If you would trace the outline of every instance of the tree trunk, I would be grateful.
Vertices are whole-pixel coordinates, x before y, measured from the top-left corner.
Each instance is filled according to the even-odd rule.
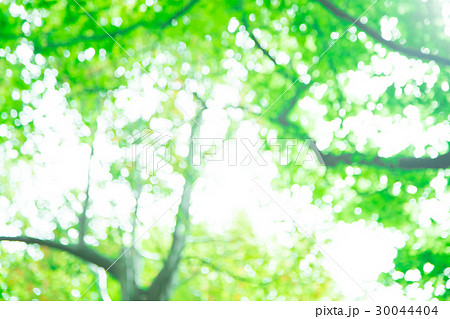
[[[182,198],[177,212],[175,229],[173,235],[172,245],[163,267],[146,292],[146,300],[169,300],[176,285],[176,276],[183,249],[184,249],[189,228],[189,211],[191,198],[192,186],[199,177],[199,171],[192,166],[193,150],[193,140],[200,129],[200,125],[202,113],[205,107],[203,102],[202,107],[197,113],[195,117],[192,121],[189,143],[189,151],[184,174],[185,181]]]

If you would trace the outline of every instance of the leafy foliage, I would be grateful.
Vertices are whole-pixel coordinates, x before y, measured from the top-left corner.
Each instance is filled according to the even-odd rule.
[[[0,299],[97,300],[107,295],[112,299],[135,299],[153,286],[165,268],[178,275],[170,298],[177,300],[300,300],[341,299],[343,295],[322,263],[327,257],[294,226],[288,231],[294,245],[269,245],[255,234],[244,212],[235,219],[233,226],[223,233],[213,231],[207,224],[189,222],[190,186],[203,172],[190,164],[187,152],[196,132],[195,118],[214,126],[213,110],[218,102],[226,119],[226,138],[236,137],[243,124],[257,122],[258,135],[267,141],[270,136],[317,141],[318,154],[323,156],[326,166],[314,171],[276,162],[277,173],[272,182],[274,192],[294,194],[292,187],[313,186],[310,204],[330,213],[331,221],[351,224],[363,220],[401,233],[406,242],[400,245],[391,270],[380,275],[379,281],[387,286],[401,285],[405,292],[420,288],[430,291],[429,298],[449,299],[448,181],[450,160],[448,138],[450,66],[447,62],[450,49],[448,6],[444,1],[380,0],[361,17],[370,2],[341,0],[211,1],[193,0],[161,1],[91,1],[3,0],[0,4],[0,189],[0,208],[5,212],[0,221],[0,236],[24,235],[54,241],[76,250],[85,243],[92,254],[114,259],[125,254],[116,274],[112,267],[106,281],[107,293],[101,291],[98,268],[68,252],[41,245],[2,241],[0,256]],[[149,126],[152,130],[167,129],[174,138],[163,148],[172,148],[170,164],[153,176],[129,168],[122,153],[129,147],[129,137]],[[46,154],[51,146],[63,152],[75,148],[79,154],[92,149],[87,190],[85,183],[61,183],[57,190],[40,189],[35,179],[53,162]],[[178,208],[168,209],[177,215],[173,224],[152,227],[149,237],[136,238],[138,230],[147,230],[149,211],[175,197]],[[393,126],[412,130],[424,139],[412,142],[406,133],[399,137]],[[222,87],[235,89],[222,104],[215,93]],[[124,291],[130,280],[122,269],[132,272],[134,293],[127,297]],[[362,25],[354,25],[332,10],[335,6],[356,20]],[[418,270],[421,278],[409,281],[407,273]],[[87,231],[80,237],[82,219],[87,218]],[[410,55],[393,50],[391,44],[407,51]],[[167,267],[174,255],[174,268]],[[381,42],[370,31],[380,34]],[[106,148],[115,156],[106,156]]]

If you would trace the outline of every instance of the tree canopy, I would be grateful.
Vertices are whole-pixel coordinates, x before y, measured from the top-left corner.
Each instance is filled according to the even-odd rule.
[[[187,0],[166,1],[0,0],[0,300],[311,300],[370,299],[385,291],[412,299],[450,299],[449,236],[450,195],[448,185],[450,158],[449,94],[450,72],[450,3],[444,0],[243,0],[221,1]],[[209,161],[193,165],[196,139],[230,141],[249,137],[266,142],[261,150],[267,165]],[[153,173],[140,169],[128,156],[144,131],[163,132],[168,138],[157,147],[166,164]],[[339,257],[346,249],[358,259],[357,252],[338,243],[359,244],[372,264],[382,255],[386,260],[375,270],[366,269],[366,264]],[[304,165],[296,165],[297,151],[306,145],[313,160]],[[278,147],[267,142],[277,140]]]

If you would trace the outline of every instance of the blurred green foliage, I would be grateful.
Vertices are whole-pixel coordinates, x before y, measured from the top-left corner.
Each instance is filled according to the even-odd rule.
[[[404,83],[389,82],[390,69],[381,74],[374,68],[367,69],[375,60],[384,58],[383,47],[348,22],[335,16],[317,0],[201,1],[92,1],[2,0],[0,4],[0,129],[1,154],[0,195],[13,205],[18,184],[6,172],[20,164],[33,162],[40,151],[24,152],[24,143],[36,136],[34,122],[26,120],[25,114],[32,112],[54,78],[54,87],[67,99],[66,112],[79,119],[78,142],[92,145],[99,125],[99,117],[106,114],[113,124],[126,117],[122,108],[116,106],[118,92],[149,73],[156,78],[160,87],[168,94],[150,117],[171,120],[175,136],[189,119],[173,102],[181,91],[195,87],[206,101],[216,85],[234,83],[239,87],[238,105],[228,105],[229,110],[242,107],[245,119],[255,120],[266,111],[258,123],[281,136],[303,139],[314,137],[317,117],[329,124],[337,118],[341,122],[366,110],[369,103],[382,106],[370,110],[374,115],[401,119],[408,104],[417,106],[424,131],[448,123],[450,96],[448,92],[449,66],[427,61],[425,74],[434,81],[420,83],[412,77]],[[437,197],[432,181],[438,176],[448,181],[449,169],[403,170],[394,166],[399,157],[413,157],[414,149],[412,145],[393,157],[391,167],[368,166],[364,159],[376,157],[380,149],[372,136],[362,148],[357,148],[358,138],[352,131],[334,135],[325,152],[332,154],[359,152],[350,164],[341,163],[320,172],[279,165],[279,178],[272,182],[275,189],[289,189],[293,185],[314,185],[312,202],[321,209],[338,205],[343,209],[333,215],[334,221],[354,222],[363,219],[387,228],[400,230],[407,238],[405,246],[399,249],[392,272],[380,275],[380,282],[388,286],[398,283],[404,288],[433,286],[432,297],[449,300],[449,255],[448,224],[429,218],[430,223],[420,224],[421,203]],[[325,259],[311,241],[296,231],[291,234],[296,241],[293,247],[270,250],[254,236],[247,220],[241,216],[231,230],[221,235],[211,233],[206,225],[193,225],[179,268],[179,281],[172,298],[176,300],[271,300],[275,299],[300,300],[340,299],[342,295],[320,263],[308,265],[307,270],[299,270],[299,263],[309,254]],[[72,255],[43,246],[23,244],[23,249],[11,254],[5,247],[0,247],[0,299],[75,300],[87,289],[81,300],[97,300],[102,298],[97,285],[89,286],[99,277],[95,269]],[[365,14],[367,26],[380,32],[382,19],[395,19],[399,35],[395,43],[448,58],[450,51],[450,36],[442,31],[450,25],[442,13],[443,1],[380,0]],[[142,240],[141,249],[154,252],[153,259],[144,256],[140,281],[145,286],[150,284],[161,268],[172,241],[170,229],[154,228],[149,239]],[[388,84],[380,96],[367,96],[360,100],[350,98],[344,89],[349,81],[347,71],[366,70],[370,77],[385,80]],[[148,180],[137,175],[122,176],[123,161],[107,164],[112,181],[126,181],[133,191],[151,185],[150,192],[163,198],[173,192],[163,179]],[[122,238],[128,227],[110,224],[106,229],[104,238],[88,232],[97,242],[96,251],[110,257],[117,257],[123,250]],[[127,137],[150,121],[141,117],[134,121],[102,128],[114,145],[125,146]],[[303,110],[288,105],[308,96],[327,108],[324,114],[302,114]],[[369,5],[369,1],[332,0],[334,4],[357,18]],[[60,241],[75,243],[69,234],[70,229],[77,229],[77,221],[62,226],[55,216],[53,235]],[[81,205],[80,194],[85,190],[75,189],[58,208],[60,215],[74,210],[74,205]],[[25,232],[32,227],[25,212],[18,212],[5,223]],[[421,279],[414,284],[392,274],[416,269],[421,272]],[[108,277],[108,295],[115,300],[122,298],[119,283]],[[173,171],[181,175],[185,174],[186,158],[174,155]],[[308,70],[308,81],[303,76],[286,92],[299,75],[298,68],[311,65],[320,55],[320,60]],[[32,48],[29,59],[16,54],[20,46]],[[51,211],[51,203],[36,203],[42,214]],[[335,182],[349,178],[355,181],[338,190]],[[287,63],[273,63],[281,53],[291,57]],[[331,48],[333,32],[346,33]],[[230,116],[229,134],[233,136],[238,125]],[[318,98],[314,93],[321,84],[326,84],[326,92]],[[448,205],[448,191],[438,199],[439,205]],[[267,52],[263,52],[249,37],[249,31]],[[234,62],[242,71],[237,77],[231,70]],[[233,18],[239,22],[235,30],[227,30]],[[431,272],[424,272],[427,262],[435,266]],[[323,201],[326,194],[334,194],[331,202]],[[407,94],[407,86],[420,94]],[[415,186],[415,192],[407,192],[408,186]]]

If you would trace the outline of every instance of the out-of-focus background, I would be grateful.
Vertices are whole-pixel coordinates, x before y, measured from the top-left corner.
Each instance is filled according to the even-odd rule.
[[[449,228],[450,194],[448,190],[449,162],[450,2],[446,0],[279,0],[185,1],[0,0],[0,300],[446,300],[450,298]],[[160,165],[154,170],[145,166],[152,155]],[[211,154],[196,154],[196,142]],[[233,153],[228,145],[238,145]]]

